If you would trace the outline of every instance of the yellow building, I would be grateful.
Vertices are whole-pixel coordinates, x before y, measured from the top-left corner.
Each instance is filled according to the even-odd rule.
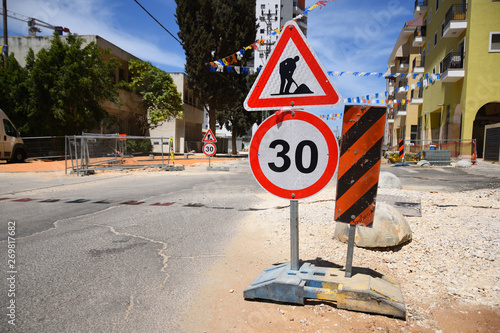
[[[425,60],[424,68],[425,74],[422,78],[423,94],[423,102],[418,114],[418,138],[425,140],[439,140],[476,139],[478,155],[482,158],[484,130],[486,125],[500,123],[500,1],[484,0],[415,0],[414,16],[422,19],[422,27],[426,32],[426,37],[421,47],[421,55]]]

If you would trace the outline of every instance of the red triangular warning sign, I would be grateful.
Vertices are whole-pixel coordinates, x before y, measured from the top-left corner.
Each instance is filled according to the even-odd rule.
[[[285,26],[267,63],[260,73],[249,93],[244,103],[244,108],[249,111],[280,109],[284,107],[331,107],[338,106],[342,101],[340,95],[331,81],[297,24],[293,21],[288,21]]]
[[[208,130],[204,136],[202,140],[202,142],[207,143],[213,143],[217,142],[216,138],[211,129],[208,129]]]

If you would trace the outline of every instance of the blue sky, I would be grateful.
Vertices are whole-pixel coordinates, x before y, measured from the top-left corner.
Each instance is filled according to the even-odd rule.
[[[325,7],[313,9],[308,16],[308,40],[326,71],[385,72],[389,55],[405,22],[413,18],[414,0],[338,0],[330,2]],[[7,0],[7,10],[29,17],[33,17],[51,24],[63,26],[80,35],[97,34],[139,58],[150,62],[167,72],[184,72],[184,51],[179,43],[175,40],[132,0]],[[382,92],[386,90],[385,79],[376,77],[355,77],[350,74],[339,77],[333,77],[333,82],[343,97],[354,97]],[[161,22],[169,30],[176,36],[179,28],[175,21],[175,0],[138,0],[141,4]],[[26,23],[9,18],[8,23],[9,36],[24,36],[28,34],[28,28]],[[310,109],[317,114],[338,113],[343,112],[343,106],[335,109]],[[341,121],[327,121],[333,131],[341,131]],[[53,32],[43,27],[41,35],[49,35]],[[318,0],[306,0],[306,7],[313,5]]]

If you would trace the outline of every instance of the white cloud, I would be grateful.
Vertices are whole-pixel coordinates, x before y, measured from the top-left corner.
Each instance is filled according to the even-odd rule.
[[[141,33],[140,29],[130,29],[136,33],[131,33],[122,28],[125,22],[121,22],[120,10],[124,3],[95,0],[81,0],[77,1],[65,0],[22,0],[9,3],[8,10],[55,25],[67,27],[74,33],[81,35],[98,35],[128,52],[141,59],[149,61],[160,67],[165,67],[180,71],[184,70],[184,56],[179,45],[172,52],[166,47],[162,47],[147,38],[155,38]],[[28,31],[27,24],[13,19],[9,19],[9,31],[11,35],[27,35]],[[43,32],[38,35],[51,35],[52,31],[42,27]],[[138,6],[136,11],[142,10]]]

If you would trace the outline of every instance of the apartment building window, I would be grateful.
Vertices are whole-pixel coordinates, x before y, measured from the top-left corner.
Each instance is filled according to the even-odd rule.
[[[418,129],[417,125],[411,125],[410,129],[411,129],[410,137],[410,141],[413,143],[416,143],[418,133]]]
[[[261,9],[265,9],[265,4],[262,4],[261,7]]]
[[[439,64],[439,74],[443,73],[443,60],[442,58]]]
[[[434,39],[434,46],[438,45],[437,44],[438,36],[437,32],[435,32]]]
[[[490,32],[489,53],[490,52],[500,52],[500,32]]]
[[[427,55],[431,54],[430,53],[430,42],[427,46]]]
[[[432,10],[430,9],[429,11],[428,18],[429,24],[431,22],[432,16]]]
[[[441,35],[440,37],[442,38],[444,34],[445,24],[444,19],[441,25]]]
[[[441,0],[436,0],[435,11],[437,12],[439,8],[439,1]]]

